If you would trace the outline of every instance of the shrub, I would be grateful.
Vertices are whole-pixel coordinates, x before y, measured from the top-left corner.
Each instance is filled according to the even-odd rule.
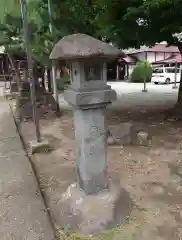
[[[150,63],[148,62],[141,62],[137,64],[133,71],[131,75],[131,82],[144,82],[144,78],[146,81],[146,82],[150,82],[151,81],[152,73],[152,67]]]

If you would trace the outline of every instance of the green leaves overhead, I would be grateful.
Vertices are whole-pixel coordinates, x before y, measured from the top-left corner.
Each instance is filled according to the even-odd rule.
[[[35,61],[49,62],[49,54],[54,43],[65,35],[78,32],[85,33],[106,41],[110,41],[122,48],[133,47],[138,47],[143,44],[150,45],[165,40],[171,43],[178,43],[179,39],[172,34],[182,32],[182,26],[181,22],[182,16],[181,5],[182,7],[182,0],[94,0],[50,0],[52,12],[51,19],[48,13],[48,0],[26,0],[29,17],[29,21],[30,41]],[[19,45],[17,52],[22,48],[22,25],[19,0],[8,0],[0,2],[0,43],[9,46]],[[50,20],[52,24],[53,34],[50,33],[49,25]],[[9,51],[12,48],[8,47]]]
[[[182,31],[182,24],[180,19],[182,19],[182,10],[181,12],[182,0],[129,0],[117,0],[113,1],[107,0],[103,0],[105,6],[99,20],[103,30],[102,33],[109,37],[113,41],[123,48],[128,47],[138,47],[143,44],[150,45],[154,44],[158,42],[166,40],[169,43],[176,43],[176,39],[173,37],[173,33],[178,33]]]

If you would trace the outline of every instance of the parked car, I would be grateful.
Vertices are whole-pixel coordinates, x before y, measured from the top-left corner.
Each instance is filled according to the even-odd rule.
[[[151,81],[152,83],[157,84],[161,83],[166,84],[174,83],[175,81],[175,67],[157,67],[159,68],[154,68],[153,71]],[[176,82],[180,82],[180,80],[181,72],[179,68],[177,68]]]

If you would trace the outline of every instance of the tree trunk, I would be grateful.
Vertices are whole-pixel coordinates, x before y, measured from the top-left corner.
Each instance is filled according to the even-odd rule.
[[[41,88],[42,86],[45,90],[45,84],[44,71],[44,67],[40,66],[39,66],[38,70],[38,74],[37,78],[41,79],[40,80]]]
[[[178,97],[176,105],[177,109],[178,107],[182,108],[182,68],[181,70],[180,85],[179,86]],[[182,57],[182,43],[179,43],[178,46],[178,48],[180,52],[180,53]]]
[[[48,90],[51,94],[52,90],[51,77],[51,70],[49,69],[47,69],[47,74],[48,86]]]
[[[33,71],[35,83],[35,88],[36,90],[40,90],[40,84],[38,80],[39,75],[38,74],[38,70],[36,66],[34,64],[33,69]]]
[[[173,109],[167,109],[169,110],[165,111],[165,119],[172,118],[174,118],[178,120],[182,120],[182,110],[181,112],[182,106],[182,70],[181,68],[181,72],[180,83],[178,93],[178,98],[176,104]],[[182,43],[178,43],[177,45],[181,55],[182,57]]]
[[[42,82],[42,86],[44,87],[45,90],[45,82],[44,71],[41,75]]]

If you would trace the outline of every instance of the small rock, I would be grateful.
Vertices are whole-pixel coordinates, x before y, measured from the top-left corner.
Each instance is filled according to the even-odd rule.
[[[116,143],[114,137],[110,136],[109,136],[107,140],[107,144],[110,145],[114,145]]]
[[[181,183],[181,179],[177,174],[173,174],[170,179],[170,183],[176,184],[180,184]]]
[[[175,189],[179,192],[181,192],[182,190],[182,186],[179,186]]]
[[[149,138],[149,134],[147,132],[141,131],[139,132],[138,132],[137,136],[137,140],[140,145],[149,145],[150,143]]]
[[[128,122],[124,122],[126,123],[122,123],[118,125],[110,125],[109,128],[110,135],[114,138],[115,144],[129,144],[130,142],[130,138],[132,126],[132,123]]]
[[[120,157],[124,152],[124,147],[125,146],[121,145],[121,149],[119,155],[120,153]]]
[[[182,143],[178,143],[180,144],[178,145],[181,150],[182,148]]]
[[[181,166],[178,170],[178,176],[179,174],[182,178],[182,168]]]

